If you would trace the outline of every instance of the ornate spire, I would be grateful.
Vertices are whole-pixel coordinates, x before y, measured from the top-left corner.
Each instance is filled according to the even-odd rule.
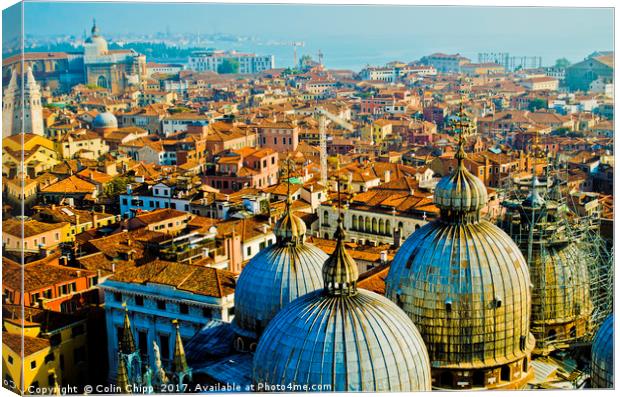
[[[458,122],[455,123],[455,128],[458,133],[458,148],[455,157],[458,161],[458,167],[460,168],[464,166],[462,161],[466,158],[466,154],[464,150],[465,139],[464,138],[464,130],[466,127],[464,120],[463,120],[465,115],[463,107],[463,97],[461,100],[459,107],[459,115]]]
[[[125,313],[123,331],[120,342],[120,351],[124,354],[130,354],[136,352],[136,347],[132,330],[131,331],[131,326],[128,314],[128,309],[126,303],[122,303],[125,309]]]
[[[186,374],[189,370],[181,336],[179,324],[178,320],[174,320],[173,322],[176,328],[176,335],[174,355],[172,365],[172,370],[174,374]]]
[[[535,172],[535,167],[533,164],[532,169],[532,179],[530,192],[526,199],[524,200],[523,205],[528,207],[535,208],[541,207],[544,205],[545,201],[539,193],[538,188],[541,184],[538,179]]]
[[[129,379],[125,361],[122,357],[119,351],[118,358],[116,385],[122,390],[123,394],[130,394],[131,390],[129,384]]]
[[[323,266],[324,287],[328,294],[333,295],[354,295],[358,292],[356,286],[359,275],[358,269],[356,263],[346,250],[344,242],[346,235],[343,225],[344,216],[341,212],[338,219],[338,225],[334,236],[336,240],[336,247],[334,251],[326,261]]]
[[[304,221],[292,213],[292,204],[293,202],[290,189],[290,186],[292,163],[289,155],[286,160],[287,184],[287,198],[285,204],[285,209],[282,217],[278,221],[275,228],[275,232],[279,243],[296,245],[295,244],[303,243],[305,238],[306,228]]]

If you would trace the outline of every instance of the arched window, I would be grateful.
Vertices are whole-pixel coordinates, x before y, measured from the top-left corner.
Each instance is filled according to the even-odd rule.
[[[365,232],[370,232],[371,230],[371,221],[369,217],[366,217],[365,220]]]
[[[379,222],[379,234],[386,234],[385,231],[385,223],[383,219],[380,219]]]
[[[420,225],[418,224],[415,225],[415,230],[418,231],[416,230],[420,229]]]
[[[378,229],[377,224],[377,220],[376,218],[372,218],[372,231],[375,235],[377,233]]]
[[[323,225],[329,225],[329,214],[327,210],[325,210],[323,214]]]
[[[398,225],[398,229],[402,232],[404,228],[404,226],[403,222],[399,222]]]
[[[108,86],[107,79],[103,76],[99,76],[97,80],[97,85],[103,88],[108,88]]]
[[[241,337],[237,337],[235,340],[235,349],[240,352],[244,352],[245,346],[243,339]]]
[[[556,330],[552,329],[548,332],[548,340],[551,341],[552,341],[556,340],[556,336],[557,336]]]
[[[352,221],[351,226],[352,230],[357,230],[358,228],[358,219],[356,215],[352,215]]]
[[[391,235],[393,231],[392,230],[391,222],[388,220],[386,220],[386,224],[385,229],[386,227],[386,233],[387,235]]]

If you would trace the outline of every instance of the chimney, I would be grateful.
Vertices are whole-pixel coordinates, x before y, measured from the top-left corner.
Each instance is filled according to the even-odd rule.
[[[390,182],[390,177],[391,175],[390,170],[385,170],[384,175],[384,182],[386,183]]]
[[[112,273],[115,273],[116,268],[116,264],[113,260],[112,265]]]

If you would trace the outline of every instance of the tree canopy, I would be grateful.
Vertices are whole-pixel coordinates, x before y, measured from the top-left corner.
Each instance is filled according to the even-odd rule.
[[[561,58],[556,60],[555,65],[556,68],[565,68],[569,66],[571,64],[569,60],[565,58]]]
[[[235,59],[231,58],[227,58],[223,60],[222,64],[218,65],[217,72],[220,74],[235,74],[239,72],[239,62]]]

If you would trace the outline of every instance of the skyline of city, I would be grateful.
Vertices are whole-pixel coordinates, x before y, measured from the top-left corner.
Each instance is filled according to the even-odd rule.
[[[77,3],[58,3],[37,2],[24,4],[24,24],[27,35],[56,34],[68,34],[82,37],[96,19],[104,35],[154,34],[160,32],[206,34],[221,33],[256,37],[262,41],[261,45],[249,42],[236,43],[236,49],[261,53],[273,53],[272,46],[263,44],[270,40],[306,41],[302,52],[316,54],[321,49],[335,67],[360,68],[367,64],[386,62],[395,59],[410,61],[430,52],[460,53],[473,59],[480,52],[507,52],[521,56],[542,56],[544,64],[551,64],[558,58],[565,57],[572,62],[580,61],[595,50],[609,50],[613,45],[613,10],[601,8],[456,7],[392,6],[281,5],[256,4],[246,5],[202,4],[179,4]],[[276,65],[288,65],[293,54],[279,54],[276,46]],[[371,25],[359,21],[373,21]]]

